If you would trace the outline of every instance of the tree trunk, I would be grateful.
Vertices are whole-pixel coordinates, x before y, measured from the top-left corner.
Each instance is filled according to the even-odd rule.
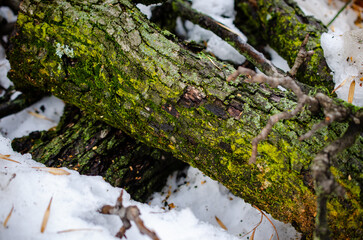
[[[114,186],[123,188],[129,192],[135,200],[144,201],[153,193],[160,190],[165,184],[167,178],[173,171],[183,168],[186,164],[172,157],[172,155],[161,150],[149,147],[131,138],[120,130],[112,127],[90,116],[82,114],[76,107],[66,106],[62,119],[60,123],[55,130],[44,131],[40,132],[33,132],[29,136],[14,140],[12,143],[14,150],[24,153],[31,153],[34,160],[41,162],[50,167],[65,167],[79,171],[81,174],[92,175],[99,175]]]
[[[207,175],[222,183],[236,195],[266,211],[279,220],[292,223],[299,231],[311,238],[314,227],[314,217],[316,213],[316,197],[309,168],[311,162],[317,152],[330,142],[343,134],[347,127],[348,123],[335,123],[320,130],[310,139],[299,141],[298,137],[305,133],[316,123],[323,119],[322,115],[313,116],[307,108],[295,118],[277,123],[268,138],[259,144],[259,154],[256,166],[247,164],[251,149],[251,141],[266,123],[270,115],[291,109],[296,106],[296,97],[289,92],[285,92],[262,85],[244,83],[241,79],[228,83],[225,78],[234,71],[232,66],[218,61],[202,52],[194,53],[187,50],[170,32],[161,30],[145,18],[132,3],[126,0],[86,1],[55,1],[45,3],[37,1],[25,0],[21,6],[16,32],[12,39],[12,47],[8,54],[12,68],[10,76],[19,89],[25,89],[30,84],[57,96],[110,125],[151,146],[170,152],[176,157],[199,169]],[[336,238],[343,236],[353,238],[362,235],[362,198],[359,193],[363,183],[361,175],[363,155],[363,137],[360,137],[354,146],[338,155],[332,170],[335,176],[348,192],[345,198],[333,196],[328,201],[330,226]]]

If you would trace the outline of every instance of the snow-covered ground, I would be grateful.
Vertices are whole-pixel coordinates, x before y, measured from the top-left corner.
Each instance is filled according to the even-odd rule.
[[[61,116],[63,107],[62,101],[54,97],[48,97],[19,113],[0,120],[0,239],[51,239],[88,239],[116,239],[114,236],[122,225],[121,220],[116,216],[102,214],[97,211],[104,205],[114,205],[121,189],[112,187],[100,177],[79,175],[76,171],[65,169],[62,175],[56,175],[43,165],[32,160],[29,154],[22,155],[13,151],[10,144],[12,138],[26,135],[31,131],[48,129],[55,126]],[[250,239],[251,233],[244,235],[257,226],[261,218],[261,212],[230,193],[225,187],[205,176],[196,169],[190,168],[181,173],[175,173],[170,176],[166,185],[161,193],[155,193],[147,205],[134,201],[124,192],[124,206],[135,205],[141,210],[141,217],[147,227],[154,230],[162,240],[183,239]],[[201,40],[208,42],[208,50],[215,53],[218,57],[239,62],[244,60],[211,33],[191,24],[179,22],[179,31],[184,31],[188,39]],[[232,23],[234,17],[233,0],[193,0],[193,6],[199,10],[206,12],[230,27],[234,28]],[[345,27],[339,33],[331,31],[322,42],[336,78],[339,71],[333,68],[330,61],[337,61],[342,67],[346,59],[337,57],[347,54],[362,64],[360,49],[351,52],[348,44],[334,50],[328,50],[337,46],[332,37],[337,38],[342,34],[356,26],[348,23],[349,29]],[[299,239],[300,237],[291,226],[274,220],[268,215],[277,229],[280,239]],[[273,240],[277,238],[273,227],[264,216],[262,222],[256,230],[255,239],[269,239],[273,235]],[[0,46],[0,84],[6,87],[11,84],[5,76],[10,67]],[[134,225],[126,234],[128,239],[150,239],[140,233]],[[271,49],[267,48],[277,66],[287,70],[286,62]],[[49,217],[45,230],[41,234],[41,228],[44,214],[50,205]],[[321,5],[318,13],[325,16],[333,5]],[[336,32],[340,28],[339,21],[344,26],[348,21],[338,19],[334,24]],[[300,4],[314,2],[298,0]],[[362,71],[362,65],[357,64],[358,70]],[[331,19],[333,13],[326,18]],[[354,66],[352,62],[347,68]],[[357,73],[349,70],[349,74]],[[0,8],[0,14],[5,12]],[[342,35],[343,40],[348,39]],[[304,8],[308,11],[307,4]],[[219,54],[217,50],[223,50]]]
[[[335,21],[333,21],[329,27],[329,32],[322,35],[321,42],[325,57],[330,68],[333,72],[333,78],[336,88],[343,84],[336,92],[338,97],[346,101],[348,100],[349,92],[354,89],[354,97],[352,103],[358,106],[363,106],[363,35],[362,22],[354,22],[357,18],[357,12],[353,11],[351,7],[348,7],[338,15]],[[324,24],[328,24],[345,4],[343,1],[315,0],[305,1],[307,0],[296,0],[305,14],[312,15],[323,22]]]

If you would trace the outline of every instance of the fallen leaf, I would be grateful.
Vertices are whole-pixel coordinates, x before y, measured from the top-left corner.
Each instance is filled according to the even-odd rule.
[[[41,227],[41,233],[43,233],[44,232],[47,225],[50,213],[50,209],[52,201],[52,198],[54,197],[51,197],[50,201],[44,215]]]
[[[10,211],[3,224],[3,225],[6,229],[7,225],[7,224],[11,216],[14,209],[14,207],[13,205]]]
[[[54,175],[69,175],[71,174],[67,171],[63,169],[50,167],[31,167],[33,168],[41,170],[44,170]]]
[[[174,203],[169,203],[171,204],[168,204],[169,209],[172,209],[176,207]]]
[[[220,226],[222,228],[227,231],[228,229],[227,228],[220,219],[216,216],[215,217],[215,218],[217,222]]]
[[[355,85],[355,81],[352,81],[352,82],[349,89],[348,100],[349,103],[352,103],[354,97]]]

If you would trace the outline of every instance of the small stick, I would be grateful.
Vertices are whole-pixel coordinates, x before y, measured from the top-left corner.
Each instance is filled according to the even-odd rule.
[[[116,203],[115,206],[105,205],[101,208],[100,212],[104,214],[108,214],[117,215],[119,216],[123,224],[119,231],[116,235],[116,237],[121,238],[125,237],[126,239],[125,233],[130,227],[131,229],[131,221],[134,221],[139,230],[141,234],[149,236],[151,239],[155,240],[159,240],[159,238],[155,232],[147,228],[140,217],[140,213],[139,209],[135,206],[129,206],[125,208],[122,203],[123,190],[122,190],[119,197],[118,198]]]

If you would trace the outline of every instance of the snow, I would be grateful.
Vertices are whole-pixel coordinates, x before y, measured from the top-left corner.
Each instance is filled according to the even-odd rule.
[[[57,125],[63,112],[64,105],[63,101],[53,96],[45,97],[41,100],[29,107],[15,114],[0,119],[0,133],[4,136],[10,139],[23,136],[28,134],[33,131],[38,131],[47,130]]]
[[[315,18],[320,20],[323,24],[327,25],[331,21],[341,8],[345,5],[345,1],[333,0],[335,1],[327,0],[294,0],[299,6],[305,15],[310,15],[315,17]],[[358,27],[354,24],[357,14],[350,8],[346,8],[336,19],[331,25],[329,29],[333,29],[336,31],[345,31],[349,29],[354,29]]]
[[[338,87],[343,81],[347,80],[343,86],[336,91],[338,97],[346,101],[347,101],[350,86],[353,80],[356,82],[353,101],[352,103],[358,106],[363,106],[363,86],[362,88],[363,79],[363,29],[359,29],[357,30],[353,30],[347,31],[342,34],[333,32],[323,34],[321,38],[321,42],[325,57],[330,69],[334,72],[333,79],[335,83],[335,87]]]
[[[359,29],[359,26],[354,23],[357,17],[357,13],[348,7],[339,15],[329,28],[329,32],[322,35],[321,40],[321,45],[324,51],[324,55],[329,67],[332,71],[333,79],[336,88],[345,81],[345,84],[336,91],[338,98],[348,101],[349,90],[353,80],[355,82],[353,104],[359,106],[363,106],[363,29]],[[330,22],[345,3],[341,1],[333,1],[330,5],[328,0],[323,1],[319,0],[306,1],[302,0],[298,0],[297,2],[305,14],[312,15],[316,18],[321,20],[325,24]]]
[[[54,97],[47,97],[19,113],[0,119],[0,239],[51,239],[88,239],[113,239],[122,224],[118,216],[104,215],[97,211],[104,205],[114,205],[122,189],[113,187],[100,177],[94,176],[84,176],[73,170],[65,169],[70,175],[54,175],[46,170],[44,165],[33,160],[29,154],[22,155],[12,150],[10,140],[36,130],[44,130],[56,126],[62,113],[63,105],[62,101]],[[148,204],[133,201],[128,194],[124,191],[124,206],[135,205],[141,210],[141,217],[147,227],[155,231],[161,239],[167,240],[180,239],[219,239],[248,239],[251,235],[242,236],[255,227],[262,217],[259,211],[239,198],[231,194],[224,186],[212,180],[196,169],[190,168],[182,172],[178,172],[169,177],[168,181],[162,192],[154,194]],[[349,32],[342,22],[347,21],[348,26],[352,26],[348,20],[338,20],[334,24],[335,32],[331,31],[322,37],[322,43],[328,63],[333,71],[337,84],[347,76],[355,76],[361,74],[362,66],[361,53],[358,44],[350,44],[356,32]],[[183,23],[179,19],[178,30],[189,40],[206,41],[208,45],[207,50],[213,52],[217,57],[239,63],[243,62],[243,57],[233,51],[212,33],[188,22]],[[235,31],[239,31],[232,24],[234,17],[233,0],[213,1],[193,0],[193,7],[210,15]],[[299,239],[300,235],[289,225],[274,220],[268,215],[278,230],[280,239]],[[6,88],[12,84],[5,75],[11,68],[0,45],[0,84]],[[272,234],[276,240],[276,235],[270,223],[264,218],[255,235],[256,239],[270,239]],[[320,1],[300,1],[299,5],[308,2],[304,11],[319,10],[317,14],[326,14],[328,20],[333,14],[328,5],[317,5]],[[267,46],[266,51],[270,52],[273,62],[283,70],[288,71],[287,63]],[[130,239],[150,239],[146,236],[142,236],[134,225],[125,235]],[[42,220],[51,198],[52,200],[49,219],[44,233],[40,232]],[[217,221],[216,217],[229,229],[225,231]],[[12,208],[14,209],[5,226],[5,222]],[[346,56],[352,57],[353,61],[347,63]],[[347,83],[341,91],[351,84]],[[75,231],[62,232],[71,229]],[[354,60],[359,63],[354,65]]]
[[[10,139],[0,136],[0,201],[2,208],[0,208],[0,239],[88,239],[116,239],[114,236],[122,225],[120,219],[116,216],[102,214],[98,212],[103,205],[114,205],[121,189],[112,187],[99,176],[84,176],[75,171],[63,168],[70,175],[54,175],[46,170],[44,165],[32,160],[30,154],[22,155],[13,151],[11,147]],[[249,235],[242,238],[238,237],[254,228],[260,219],[260,213],[241,199],[234,196],[223,186],[207,177],[196,169],[190,168],[185,179],[176,180],[177,173],[170,177],[168,183],[174,186],[171,190],[179,190],[170,196],[167,202],[175,204],[176,208],[169,210],[163,210],[165,194],[155,193],[150,205],[132,201],[125,191],[123,200],[124,206],[135,205],[140,209],[142,218],[146,226],[156,232],[161,239],[175,240],[190,239],[211,240],[236,239],[248,239]],[[273,220],[274,224],[277,228],[281,239],[299,239],[299,234],[289,225]],[[257,229],[255,237],[266,239],[275,234],[271,225],[265,220]],[[40,232],[43,217],[51,198],[50,216],[44,233]],[[149,239],[145,236],[141,236],[136,227],[132,227],[126,234],[128,239]],[[215,215],[231,230],[226,231],[216,224]],[[5,227],[3,225],[13,206],[14,209]],[[178,188],[179,181],[186,181],[190,183]],[[167,185],[164,189],[170,189]]]
[[[201,43],[205,43],[207,46],[207,51],[212,53],[218,58],[222,60],[230,61],[236,64],[241,64],[245,61],[245,57],[243,56],[235,49],[216,35],[210,31],[202,28],[199,26],[194,24],[189,21],[182,22],[180,18],[178,18],[177,23],[176,32],[185,38],[189,41],[195,41]],[[239,34],[244,41],[247,41],[247,39],[243,33],[238,29],[234,26],[233,22],[235,17],[234,6],[234,0],[212,0],[208,1],[202,0],[192,0],[192,7],[197,10],[208,15],[217,21],[223,24],[235,32]]]

